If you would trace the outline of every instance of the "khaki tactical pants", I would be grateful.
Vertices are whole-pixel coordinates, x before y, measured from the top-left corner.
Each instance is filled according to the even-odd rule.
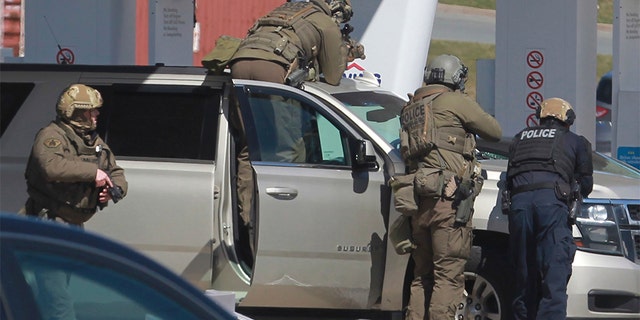
[[[471,221],[466,226],[454,227],[455,211],[452,207],[452,202],[444,200],[422,199],[419,205],[418,213],[411,218],[413,239],[417,247],[411,254],[415,262],[414,279],[411,285],[411,294],[406,319],[417,320],[429,319],[434,320],[450,320],[454,318],[457,306],[463,301],[464,287],[464,268],[470,253],[472,238]]]

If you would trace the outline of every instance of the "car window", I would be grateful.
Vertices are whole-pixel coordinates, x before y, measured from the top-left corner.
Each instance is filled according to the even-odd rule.
[[[0,134],[1,137],[11,122],[17,112],[34,87],[34,83],[10,83],[2,82],[0,85]]]
[[[262,161],[286,163],[341,165],[350,165],[350,160],[348,156],[346,135],[337,127],[305,101],[289,96],[253,91],[248,96],[248,101],[251,111],[249,122],[251,126],[246,126],[248,134],[256,138],[254,143],[250,143],[250,153],[253,161]]]
[[[142,85],[124,85],[104,86],[94,85],[102,94],[104,102],[98,122],[98,132],[118,157],[135,157],[196,160],[214,160],[216,135],[218,130],[218,112],[221,99],[220,92],[211,88],[196,86]]]
[[[375,91],[370,91],[366,92],[350,92],[334,94],[334,97],[341,101],[347,108],[359,118],[365,122],[379,135],[394,147],[399,149],[400,113],[405,101],[393,95],[387,93]]]
[[[138,280],[134,275],[121,273],[103,265],[92,264],[80,259],[75,259],[71,256],[35,250],[16,249],[15,256],[26,281],[30,287],[41,314],[45,313],[45,307],[48,303],[46,292],[59,295],[64,295],[64,291],[55,290],[57,286],[49,286],[49,284],[58,282],[62,278],[68,285],[68,306],[58,305],[59,309],[71,308],[77,319],[93,320],[104,319],[140,319],[149,320],[172,319],[200,319],[201,315],[194,314],[162,292]]]

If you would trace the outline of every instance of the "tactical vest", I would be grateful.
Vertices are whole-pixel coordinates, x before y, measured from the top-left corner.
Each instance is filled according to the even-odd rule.
[[[402,108],[400,122],[401,120],[400,140],[401,144],[400,151],[403,159],[418,159],[426,155],[435,148],[447,150],[461,154],[470,159],[473,158],[473,150],[475,147],[475,138],[463,129],[450,127],[436,127],[432,109],[432,103],[442,92],[437,93],[424,96],[417,96],[412,99]]]
[[[37,203],[39,207],[46,208],[67,221],[74,224],[80,224],[85,222],[91,218],[97,209],[98,201],[98,196],[100,189],[95,186],[95,181],[85,182],[77,182],[71,183],[46,181],[35,165],[32,164],[33,159],[29,159],[29,164],[25,173],[27,180],[31,182],[28,186],[30,198]],[[72,151],[66,156],[74,160],[79,161],[96,163],[99,161],[104,162],[109,160],[104,158],[97,159],[95,146],[87,146],[82,139],[82,138],[75,134],[72,129],[64,126],[56,125],[54,127],[56,132],[66,139]],[[107,163],[101,163],[99,167],[104,168]]]
[[[257,20],[253,27],[250,29],[247,38],[242,42],[242,47],[262,50],[275,53],[281,56],[291,64],[299,57],[310,63],[317,54],[317,47],[321,42],[320,34],[311,23],[304,19],[315,13],[324,13],[317,8],[312,3],[304,2],[288,2],[277,8],[265,16]]]
[[[554,172],[560,174],[565,182],[570,183],[573,172],[573,163],[568,154],[564,150],[564,138],[566,131],[560,128],[552,127],[542,127],[538,126],[525,129],[518,134],[515,143],[514,150],[510,157],[508,172],[508,180],[521,173],[531,171],[545,171]]]

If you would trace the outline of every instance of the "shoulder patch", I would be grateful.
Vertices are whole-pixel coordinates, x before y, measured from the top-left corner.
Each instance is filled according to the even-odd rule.
[[[48,148],[56,148],[61,145],[61,141],[59,139],[53,138],[49,138],[44,141],[43,145]]]

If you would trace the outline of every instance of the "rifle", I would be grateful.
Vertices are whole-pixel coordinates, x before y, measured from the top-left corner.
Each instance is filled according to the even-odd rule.
[[[340,31],[341,31],[342,37],[344,41],[349,41],[350,39],[350,33],[352,33],[354,29],[354,27],[347,23],[343,27]]]
[[[345,24],[341,30],[342,37],[343,41],[347,44],[349,48],[348,55],[348,61],[352,61],[359,58],[364,60],[366,58],[364,50],[364,46],[356,41],[350,37],[350,33],[353,33],[354,27],[349,24]]]
[[[297,59],[297,67],[292,71],[288,74],[285,80],[285,84],[298,88],[302,87],[301,86],[307,78],[309,74],[309,70],[310,68],[309,63],[307,58],[300,54]]]

